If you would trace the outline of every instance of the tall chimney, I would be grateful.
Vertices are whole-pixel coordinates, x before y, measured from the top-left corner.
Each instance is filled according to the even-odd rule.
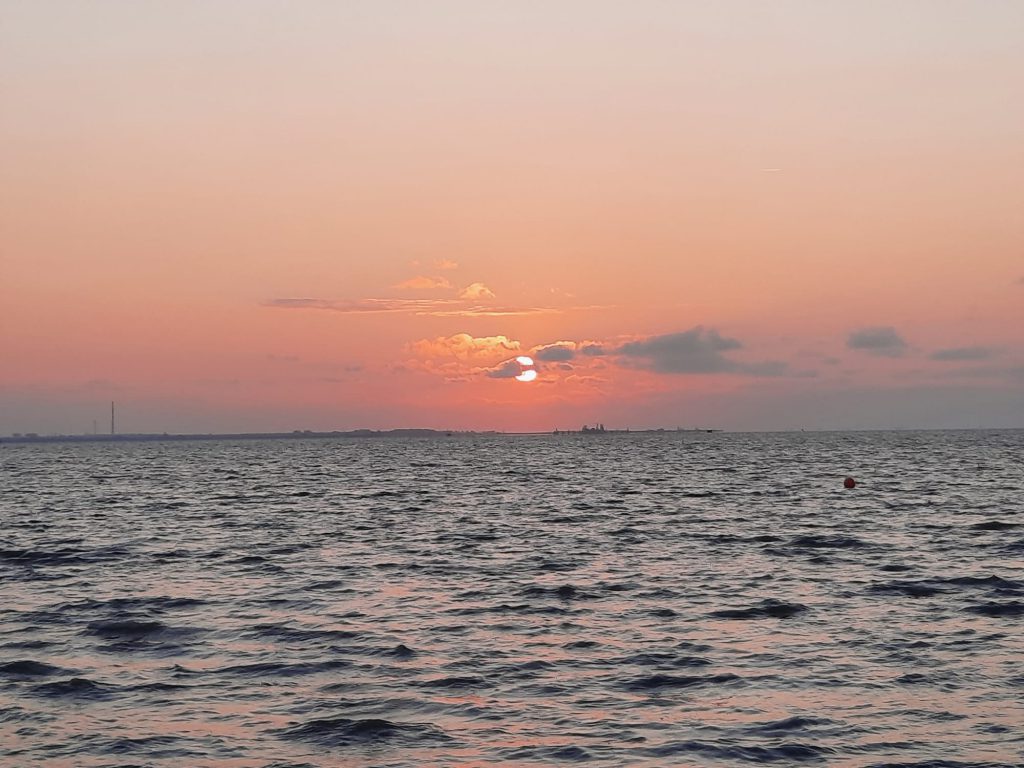
[[[115,418],[114,403],[112,400],[111,405],[110,432],[112,436],[115,434]]]

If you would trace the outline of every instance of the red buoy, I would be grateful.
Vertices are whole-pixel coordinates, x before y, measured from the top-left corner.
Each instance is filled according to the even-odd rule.
[[[847,476],[844,480],[844,488],[849,489],[855,488],[856,482],[854,478]]]

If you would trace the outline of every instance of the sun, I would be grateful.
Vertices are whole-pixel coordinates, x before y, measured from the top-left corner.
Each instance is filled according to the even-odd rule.
[[[520,356],[515,359],[522,368],[521,373],[514,378],[521,382],[530,382],[535,380],[538,375],[537,371],[533,368],[534,363],[533,359],[528,356]]]

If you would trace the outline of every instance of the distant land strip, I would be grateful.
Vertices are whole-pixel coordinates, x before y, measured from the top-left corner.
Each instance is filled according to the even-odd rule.
[[[709,433],[723,431],[715,429],[650,429],[632,430],[628,429],[597,431],[555,430],[543,432],[518,432],[417,429],[376,430],[362,429],[346,431],[321,431],[297,430],[290,432],[246,433],[201,433],[197,434],[147,433],[58,435],[45,435],[33,433],[23,433],[0,437],[0,444],[49,443],[187,441],[328,439],[410,437],[445,437],[499,435],[584,435],[591,436],[615,434],[684,433]]]

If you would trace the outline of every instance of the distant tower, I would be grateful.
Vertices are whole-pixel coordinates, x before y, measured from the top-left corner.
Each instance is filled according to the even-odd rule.
[[[112,400],[111,405],[110,430],[112,437],[115,433],[115,416],[114,403]]]

